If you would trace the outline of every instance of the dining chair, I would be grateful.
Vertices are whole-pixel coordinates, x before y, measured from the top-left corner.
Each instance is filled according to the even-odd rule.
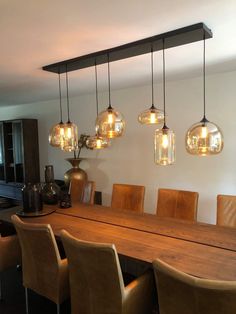
[[[231,227],[236,227],[236,196],[232,195],[217,195],[217,225]]]
[[[113,184],[112,196],[111,207],[114,209],[122,209],[129,210],[142,213],[144,210],[144,205],[145,187],[143,186],[138,185],[118,184]]]
[[[186,191],[182,190],[166,189],[159,189],[158,192],[157,210],[156,211],[157,216],[162,217],[174,218],[188,220],[192,221],[196,221],[197,217],[197,213],[198,199],[199,195],[198,192]]]
[[[159,314],[181,314],[185,313],[190,314],[236,314],[236,281],[224,281],[204,279],[198,278],[187,274],[181,271],[176,269],[160,260],[155,260],[153,264],[156,282],[159,307]]]
[[[71,302],[72,314],[77,314],[79,313],[88,314],[147,314],[152,313],[153,304],[155,295],[155,288],[153,274],[151,271],[146,273],[125,287],[124,284],[117,252],[114,244],[105,244],[82,241],[70,235],[65,229],[61,233],[62,240],[68,260],[69,273],[71,292]]]
[[[0,234],[0,299],[1,301],[3,297],[2,290],[2,273],[9,268],[19,265],[21,262],[21,252],[20,247],[17,236],[16,235],[4,236],[3,238]]]
[[[65,259],[61,259],[54,235],[50,225],[46,224],[28,223],[23,222],[20,218],[13,214],[12,219],[18,235],[22,251],[23,284],[25,288],[26,306],[26,313],[29,314],[28,297],[28,288],[56,303],[57,307],[57,313],[60,314],[60,304],[69,297],[69,282],[67,260]]]
[[[72,179],[70,185],[70,189],[71,201],[72,203],[77,201],[85,204],[94,204],[95,186],[95,182],[93,181],[88,181]]]

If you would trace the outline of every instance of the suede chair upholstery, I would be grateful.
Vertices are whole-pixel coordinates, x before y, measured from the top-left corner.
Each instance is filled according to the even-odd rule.
[[[218,281],[202,279],[194,277],[182,272],[159,260],[153,262],[159,305],[159,310],[160,314],[236,314],[236,281]]]
[[[113,184],[111,207],[114,209],[120,209],[129,210],[142,213],[144,210],[144,204],[145,188],[146,187],[137,185],[117,184]]]
[[[217,225],[229,227],[236,227],[236,196],[232,195],[217,195]]]
[[[2,238],[0,234],[0,301],[2,298],[2,288],[1,290],[2,283],[1,276],[2,272],[3,272],[9,268],[16,266],[21,263],[21,251],[18,239],[16,235],[14,235],[3,237]]]
[[[157,210],[156,212],[157,216],[161,217],[174,218],[188,220],[192,221],[196,221],[197,217],[197,212],[198,200],[199,194],[196,192],[179,190],[167,189],[159,189],[158,192]]]
[[[94,204],[95,186],[95,182],[93,181],[87,181],[72,179],[70,184],[70,188],[71,202],[80,202],[86,204]]]
[[[153,302],[155,293],[154,286],[154,280],[152,272],[145,274],[132,282],[125,288],[124,285],[120,266],[117,253],[114,245],[110,244],[104,244],[87,242],[79,240],[65,231],[61,231],[61,236],[62,240],[68,260],[71,294],[71,300],[72,314],[77,314],[79,313],[86,314],[147,314],[152,313]]]
[[[57,304],[59,313],[59,306],[63,301],[69,297],[69,280],[67,263],[66,259],[61,259],[54,235],[50,225],[46,224],[28,223],[24,223],[20,218],[13,214],[12,220],[16,229],[19,239],[22,251],[23,281],[24,288],[29,288]]]

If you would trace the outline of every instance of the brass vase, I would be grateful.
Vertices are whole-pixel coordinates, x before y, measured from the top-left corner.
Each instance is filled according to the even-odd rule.
[[[66,172],[64,175],[64,179],[66,187],[67,186],[69,186],[71,180],[73,179],[87,181],[87,174],[84,170],[79,167],[81,161],[85,159],[86,158],[69,158],[65,159],[69,162],[70,162],[73,167],[67,171]]]

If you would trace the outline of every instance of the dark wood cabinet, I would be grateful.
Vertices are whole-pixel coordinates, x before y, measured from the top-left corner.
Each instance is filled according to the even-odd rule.
[[[2,196],[18,200],[21,200],[21,189],[24,183],[30,182],[34,183],[40,181],[39,162],[38,128],[36,119],[21,119],[17,120],[0,121],[0,196]]]

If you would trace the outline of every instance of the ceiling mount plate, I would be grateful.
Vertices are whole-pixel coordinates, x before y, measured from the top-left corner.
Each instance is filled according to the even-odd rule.
[[[205,39],[212,38],[212,33],[210,29],[203,23],[198,23],[193,25],[150,37],[123,45],[116,47],[104,50],[81,56],[49,65],[47,65],[42,68],[43,70],[55,73],[63,73],[81,69],[84,68],[94,66],[96,61],[96,65],[107,63],[108,61],[108,54],[110,62],[132,57],[140,55],[151,52],[151,47],[154,51],[163,50],[163,39],[165,44],[165,49],[187,44]]]

